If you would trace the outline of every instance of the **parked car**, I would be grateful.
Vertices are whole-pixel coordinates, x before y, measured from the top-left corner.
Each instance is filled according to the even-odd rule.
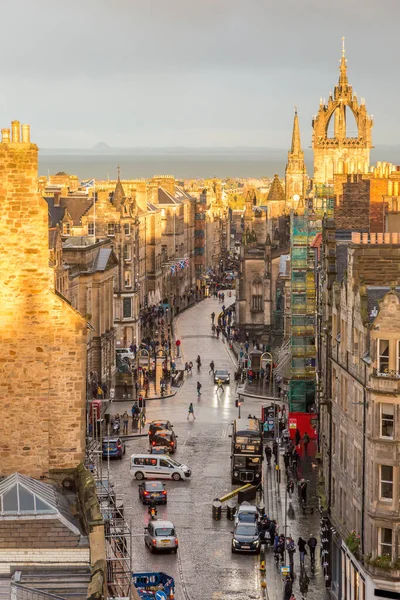
[[[119,438],[115,437],[108,437],[103,439],[102,444],[102,458],[107,459],[108,457],[113,458],[118,458],[122,459],[122,457],[125,453],[126,450],[124,442]]]
[[[254,553],[259,554],[261,545],[260,538],[260,533],[258,528],[255,524],[241,523],[239,522],[236,526],[233,535],[231,549],[232,553],[241,552]]]
[[[236,526],[239,522],[249,524],[253,524],[258,525],[259,517],[259,513],[257,507],[246,502],[243,502],[238,508],[235,515],[235,524]]]
[[[144,538],[145,543],[151,552],[160,551],[171,551],[176,553],[178,549],[178,540],[173,523],[169,521],[157,520],[153,521],[150,521],[148,525],[145,529]]]
[[[224,369],[219,369],[214,372],[214,383],[218,383],[219,379],[222,383],[230,383],[230,374],[228,370]]]
[[[150,454],[169,454],[170,452],[168,447],[166,446],[151,445],[149,450]]]
[[[172,479],[176,481],[190,478],[191,474],[189,467],[174,460],[170,457],[165,455],[140,454],[135,454],[131,456],[130,474],[138,480],[146,479]]]
[[[173,430],[173,425],[167,420],[153,420],[149,425],[149,429],[148,433],[150,443],[152,440],[152,438],[156,431],[163,430]]]
[[[170,453],[175,453],[177,446],[177,437],[173,430],[156,430],[150,439],[151,441],[151,446],[164,446],[168,449]]]
[[[147,481],[139,484],[139,497],[144,505],[152,502],[163,504],[167,504],[167,492],[163,483],[159,481]]]

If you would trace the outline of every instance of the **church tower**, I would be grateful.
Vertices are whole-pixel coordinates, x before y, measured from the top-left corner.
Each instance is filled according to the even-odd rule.
[[[294,118],[291,149],[288,153],[288,160],[285,172],[285,193],[287,201],[291,201],[293,196],[297,195],[301,197],[305,196],[307,189],[307,176],[306,167],[304,161],[304,153],[301,147],[300,132],[298,116],[296,106]]]
[[[358,103],[357,96],[348,82],[347,71],[347,61],[345,56],[344,37],[343,42],[339,80],[334,89],[334,94],[329,93],[328,105],[321,99],[318,113],[312,120],[313,133],[312,138],[312,146],[314,153],[314,183],[318,184],[325,183],[332,183],[334,174],[353,173],[365,173],[369,172],[370,151],[372,147],[371,134],[373,119],[367,113],[364,98]],[[356,133],[347,131],[346,117],[351,113],[354,115],[357,131]],[[333,137],[328,137],[328,128],[332,117],[334,120]]]

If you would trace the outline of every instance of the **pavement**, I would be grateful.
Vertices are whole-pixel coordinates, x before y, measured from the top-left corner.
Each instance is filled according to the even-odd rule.
[[[230,482],[230,443],[231,421],[237,417],[235,383],[226,386],[224,393],[218,396],[208,366],[212,359],[216,368],[228,368],[233,376],[236,365],[234,355],[223,341],[212,336],[210,313],[220,310],[220,303],[212,298],[202,301],[178,317],[175,323],[175,336],[181,340],[182,360],[195,362],[197,355],[201,356],[202,366],[199,372],[195,367],[175,396],[151,401],[147,406],[147,422],[157,418],[165,418],[170,420],[178,437],[178,448],[173,458],[188,465],[192,470],[192,479],[180,482],[166,481],[168,504],[158,508],[158,517],[170,520],[175,524],[180,544],[178,554],[151,554],[144,545],[143,532],[149,518],[146,509],[138,500],[138,483],[129,474],[130,454],[147,452],[148,444],[145,437],[126,440],[126,454],[123,459],[110,462],[110,479],[114,483],[117,495],[124,502],[125,514],[133,533],[133,571],[164,571],[176,579],[176,600],[254,600],[265,598],[272,600],[281,600],[283,596],[281,576],[277,569],[271,551],[266,558],[266,573],[267,591],[262,590],[258,556],[231,554],[231,533],[234,524],[224,516],[217,522],[212,519],[212,500],[231,491],[233,487]],[[264,480],[266,509],[278,522],[283,532],[286,511],[288,528],[297,542],[299,534],[307,539],[312,532],[319,539],[319,513],[304,516],[299,509],[297,498],[293,498],[290,509],[285,510],[285,473],[279,486],[276,480],[275,470],[264,465]],[[311,579],[308,600],[319,600],[325,596],[320,564],[317,560],[315,575]],[[246,398],[242,407],[242,415],[249,413],[261,416],[262,399]],[[313,453],[309,446],[309,456],[303,459],[302,466],[305,475],[315,478],[317,469],[313,469]],[[131,402],[119,402],[110,406],[110,413],[131,409]],[[189,402],[194,403],[196,420],[187,421]],[[201,398],[197,399],[196,386],[198,380],[203,384]],[[294,590],[297,600],[301,598],[295,579]],[[299,558],[296,552],[295,563],[297,572]]]

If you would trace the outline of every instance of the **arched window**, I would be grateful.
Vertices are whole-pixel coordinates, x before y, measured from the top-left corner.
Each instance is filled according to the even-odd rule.
[[[263,306],[262,281],[260,277],[256,277],[252,283],[251,298],[251,312],[263,312]]]

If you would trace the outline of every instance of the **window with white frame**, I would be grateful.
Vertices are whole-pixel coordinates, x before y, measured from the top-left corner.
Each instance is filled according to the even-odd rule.
[[[394,433],[394,404],[386,403],[380,403],[380,436],[383,437],[393,439]]]
[[[381,556],[386,555],[392,558],[393,546],[393,530],[388,528],[379,528],[379,536],[378,534],[379,542],[379,553]]]
[[[389,340],[379,339],[378,342],[378,373],[384,373],[388,372],[389,368]]]
[[[124,234],[126,235],[130,235],[130,223],[124,223]]]
[[[123,256],[124,260],[131,260],[131,248],[130,244],[124,244],[123,251]]]
[[[94,223],[93,222],[89,222],[88,225],[88,234],[89,236],[93,236],[95,231],[94,227]]]
[[[110,236],[114,236],[115,234],[115,223],[111,222],[107,224],[107,235]]]
[[[127,270],[124,272],[124,283],[125,287],[132,287],[131,271]]]
[[[132,299],[128,297],[129,298],[123,298],[123,318],[130,318],[132,315]]]
[[[389,500],[393,499],[393,466],[389,465],[380,465],[379,469],[380,473],[379,472],[380,482],[380,499]]]

